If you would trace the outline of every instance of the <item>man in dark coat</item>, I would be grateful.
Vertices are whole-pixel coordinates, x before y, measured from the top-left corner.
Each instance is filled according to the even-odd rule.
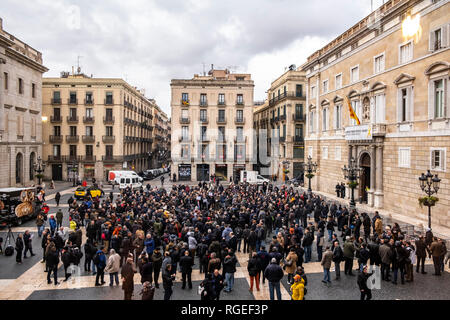
[[[175,277],[174,273],[173,275],[171,270],[172,268],[172,264],[168,264],[167,263],[166,268],[163,272],[162,276],[164,292],[164,300],[170,300],[173,290],[173,282],[175,278]]]
[[[192,267],[194,264],[194,258],[189,255],[189,251],[187,249],[184,253],[184,256],[180,258],[179,264],[181,269],[182,275],[182,289],[185,289],[186,285],[186,277],[187,279],[189,289],[192,289],[192,282],[191,277],[192,271]]]
[[[159,284],[158,282],[161,269],[162,265],[163,258],[159,247],[156,247],[153,252],[151,259],[153,263],[154,279],[156,288],[159,288]]]
[[[278,264],[276,259],[272,257],[271,262],[264,272],[264,275],[267,279],[269,283],[270,300],[274,301],[274,292],[276,289],[278,301],[282,299],[281,295],[280,282],[283,277],[284,274],[282,269]]]
[[[23,239],[22,234],[19,234],[16,240],[15,247],[15,249],[17,253],[16,258],[16,262],[19,264],[23,263],[22,262],[22,254],[24,247],[24,243]]]
[[[367,265],[363,267],[363,272],[358,275],[357,284],[358,284],[361,296],[360,295],[360,300],[371,300],[372,296],[371,291],[372,290],[368,288],[367,283],[368,278],[374,273],[368,273],[367,270]]]
[[[59,256],[57,251],[55,247],[52,247],[46,258],[46,262],[48,267],[47,278],[47,283],[50,284],[52,283],[50,279],[51,277],[52,272],[53,272],[54,278],[54,284],[57,285],[60,283],[57,280],[57,270],[59,262]]]
[[[26,230],[23,236],[24,248],[25,248],[24,253],[24,258],[28,258],[27,257],[26,255],[28,251],[30,251],[31,256],[35,256],[32,249],[32,236],[28,230]]]
[[[422,234],[416,242],[415,241],[416,249],[417,262],[416,271],[418,274],[420,266],[421,264],[421,272],[422,274],[426,274],[425,270],[424,269],[424,265],[427,253],[428,248],[425,242],[423,235]]]
[[[128,257],[125,264],[123,265],[121,270],[121,274],[123,281],[122,289],[124,290],[124,300],[131,300],[134,289],[134,274],[136,270],[133,262],[133,258],[132,257]]]

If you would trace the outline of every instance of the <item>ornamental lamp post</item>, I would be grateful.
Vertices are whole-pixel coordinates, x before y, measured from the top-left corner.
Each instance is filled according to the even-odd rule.
[[[311,184],[311,180],[314,176],[314,174],[317,170],[318,165],[317,164],[316,162],[312,162],[312,157],[310,156],[308,156],[307,160],[309,160],[305,163],[302,163],[303,170],[304,172],[306,171],[307,172],[306,177],[307,177],[309,181],[308,186],[308,193],[310,194],[312,193]]]
[[[38,184],[41,185],[42,173],[44,172],[45,168],[45,163],[42,163],[42,160],[40,156],[38,156],[37,160],[38,161],[33,164],[33,171],[37,173],[36,176],[38,179]]]
[[[426,197],[419,198],[419,202],[420,206],[424,205],[428,207],[428,226],[431,230],[431,207],[434,206],[439,199],[436,197],[432,197],[432,195],[438,192],[440,185],[441,180],[436,173],[433,177],[433,174],[428,169],[426,176],[423,172],[419,178],[420,184],[421,189],[426,193]]]
[[[350,160],[349,166],[344,165],[343,169],[342,167],[344,178],[348,180],[348,185],[351,190],[351,194],[350,207],[353,208],[355,207],[354,193],[354,189],[356,188],[358,184],[357,180],[359,180],[362,170],[362,168],[357,165],[355,159],[352,157]]]

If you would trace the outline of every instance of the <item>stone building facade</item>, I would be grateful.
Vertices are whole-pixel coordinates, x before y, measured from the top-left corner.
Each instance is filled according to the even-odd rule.
[[[305,75],[303,71],[298,71],[292,68],[273,81],[268,91],[268,98],[263,105],[255,106],[254,113],[254,126],[257,136],[257,146],[259,164],[257,169],[264,176],[271,177],[276,176],[281,180],[294,177],[303,176],[302,165],[304,158],[304,125],[306,105],[306,94],[305,90],[306,80]]]
[[[154,140],[155,142],[152,146],[151,158],[152,162],[152,168],[160,168],[165,167],[169,164],[170,160],[170,142],[171,138],[170,131],[170,123],[168,118],[166,114],[156,105],[154,111],[153,125],[154,127]]]
[[[196,75],[191,79],[175,79],[171,81],[171,88],[172,92],[171,101],[172,114],[171,123],[172,132],[171,151],[172,162],[171,173],[176,175],[177,179],[189,181],[198,181],[209,180],[211,175],[215,175],[221,179],[229,181],[231,177],[239,179],[241,170],[252,170],[254,162],[253,101],[254,84],[250,74],[239,74],[231,73],[227,70],[216,70],[212,68],[207,75]]]
[[[306,73],[308,89],[307,106],[307,128],[305,158],[309,155],[318,163],[319,169],[313,180],[313,189],[334,194],[336,182],[344,182],[342,168],[353,157],[363,170],[356,192],[356,198],[376,208],[380,208],[426,220],[427,208],[420,209],[418,198],[425,195],[420,188],[418,177],[428,170],[440,176],[441,182],[438,194],[439,201],[433,209],[433,223],[450,227],[450,190],[449,157],[447,152],[450,148],[450,103],[449,86],[450,64],[450,1],[418,0],[389,0],[377,10],[309,57],[302,68]],[[350,117],[347,98],[362,124],[358,125]]]
[[[36,181],[33,165],[42,154],[42,74],[49,70],[43,66],[42,54],[3,29],[3,22],[0,18],[0,177],[0,187],[16,187],[33,185]]]
[[[43,133],[44,145],[43,150],[44,158],[47,162],[45,176],[50,179],[66,181],[75,178],[88,179],[95,178],[99,181],[107,179],[110,170],[133,170],[137,172],[151,167],[149,153],[152,148],[153,140],[153,115],[156,103],[147,99],[141,91],[121,79],[97,78],[90,77],[80,73],[62,73],[61,78],[43,78],[43,113],[47,120],[44,124]]]

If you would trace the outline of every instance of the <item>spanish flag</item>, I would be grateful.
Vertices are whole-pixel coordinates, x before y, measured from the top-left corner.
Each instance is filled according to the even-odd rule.
[[[348,105],[349,110],[350,118],[354,119],[356,121],[357,125],[360,125],[361,124],[360,121],[352,107],[352,106],[349,99],[347,98],[349,97],[345,97],[346,100]]]

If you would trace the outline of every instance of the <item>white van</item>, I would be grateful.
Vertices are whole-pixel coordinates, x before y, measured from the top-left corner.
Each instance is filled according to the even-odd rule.
[[[113,184],[120,184],[121,178],[128,177],[136,178],[142,184],[144,180],[143,179],[142,177],[138,176],[136,172],[132,171],[121,170],[119,171],[110,171],[108,175],[108,183]]]
[[[133,189],[138,189],[142,187],[142,183],[140,182],[138,178],[130,176],[124,176],[126,177],[121,177],[119,181],[119,189],[124,189],[128,187],[130,187]]]
[[[258,174],[258,172],[256,171],[252,171],[242,170],[240,173],[240,182],[242,183],[246,182],[250,184],[255,184],[260,185],[264,183],[264,182],[269,183],[271,182],[267,179]]]

